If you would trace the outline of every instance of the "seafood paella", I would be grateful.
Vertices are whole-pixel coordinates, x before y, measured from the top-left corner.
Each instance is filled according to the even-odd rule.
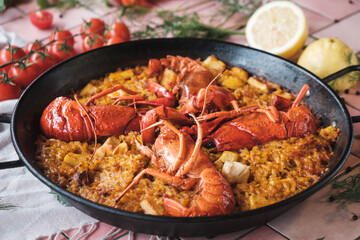
[[[302,102],[310,86],[305,85],[299,93],[293,93],[268,80],[251,75],[244,69],[234,66],[228,66],[214,56],[201,60],[178,56],[168,56],[160,59],[150,59],[148,65],[118,70],[98,79],[93,79],[82,89],[72,96],[57,97],[45,110],[40,120],[41,135],[37,139],[36,163],[46,177],[64,189],[97,203],[128,211],[154,215],[183,216],[205,216],[227,214],[255,209],[284,200],[302,191],[317,182],[328,170],[328,164],[333,154],[333,147],[340,131],[332,126],[323,126],[311,111],[311,107]]]

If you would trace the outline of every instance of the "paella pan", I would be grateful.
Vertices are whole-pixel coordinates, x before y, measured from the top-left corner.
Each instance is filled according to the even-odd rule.
[[[349,153],[352,141],[352,122],[347,111],[335,93],[317,78],[305,70],[285,60],[263,52],[242,46],[223,42],[193,39],[158,39],[126,43],[89,52],[68,60],[52,69],[41,76],[33,83],[23,95],[17,105],[12,120],[12,135],[15,147],[20,157],[30,171],[46,184],[62,195],[73,205],[88,214],[108,223],[137,231],[161,235],[193,236],[204,235],[211,235],[234,231],[263,223],[277,216],[295,205],[326,184],[342,165]],[[154,58],[160,59],[167,55],[185,56],[197,59],[205,59],[209,56],[214,55],[229,66],[234,66],[244,69],[251,75],[270,80],[295,94],[300,92],[301,88],[306,84],[310,86],[310,95],[304,98],[305,105],[311,106],[313,114],[317,116],[324,126],[335,126],[340,132],[326,170],[320,177],[318,181],[303,191],[281,201],[265,206],[261,206],[255,209],[230,213],[225,215],[187,218],[183,217],[155,216],[125,211],[95,203],[68,191],[51,181],[45,175],[36,163],[35,148],[33,144],[39,135],[40,131],[38,124],[43,111],[56,96],[65,96],[70,94],[72,89],[81,89],[92,79],[98,79],[110,72],[114,72],[120,67],[134,68],[137,66],[146,65],[149,59]],[[330,104],[334,107],[325,113],[322,107],[325,104]],[[37,97],[41,91],[42,98]],[[200,49],[195,53],[193,49]]]

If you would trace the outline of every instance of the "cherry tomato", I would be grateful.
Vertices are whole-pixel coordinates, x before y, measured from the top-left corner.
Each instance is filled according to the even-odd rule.
[[[14,85],[9,84],[11,83],[4,82],[0,82],[0,101],[3,101],[11,99],[15,99],[19,98],[22,92],[22,91],[19,86]]]
[[[51,25],[53,20],[53,16],[50,12],[43,10],[39,10],[37,11],[31,12],[29,15],[30,20],[34,26],[35,26],[40,29],[48,29]]]
[[[8,46],[0,50],[0,65],[6,64],[7,63],[13,60],[18,60],[25,56],[27,54],[22,49],[14,45],[15,46]],[[0,72],[4,71],[4,69],[6,73],[10,68],[12,66],[10,65],[7,66],[2,68],[0,68]]]
[[[128,28],[124,23],[120,22],[114,22],[107,31],[105,35],[106,40],[107,39],[111,39],[109,38],[114,37],[116,36],[121,38],[125,41],[129,41],[130,39],[130,32]]]
[[[119,2],[124,6],[135,5],[143,6],[148,1],[146,0],[116,0]]]
[[[76,53],[73,47],[69,46],[66,44],[50,44],[47,49],[49,54],[53,56],[59,61],[61,61],[73,56],[77,54]]]
[[[101,19],[97,18],[91,18],[90,21],[84,21],[81,25],[80,34],[81,32],[81,37],[84,39],[87,35],[94,34],[103,35],[105,30],[105,24]]]
[[[58,41],[56,43],[62,44],[60,43],[65,43],[65,39],[68,45],[73,47],[75,42],[72,33],[68,30],[58,30],[51,34],[49,40],[50,42],[54,41]]]
[[[104,46],[104,42],[102,37],[98,35],[89,35],[84,38],[82,48],[83,46],[83,51],[86,51],[98,48]]]
[[[8,76],[9,78],[13,78],[12,81],[16,85],[23,89],[25,88],[33,81],[38,77],[40,73],[40,69],[38,65],[35,63],[25,64],[27,63],[23,63],[19,64],[15,64],[9,69]]]
[[[108,40],[106,44],[107,46],[119,43],[125,42],[126,41],[121,38],[122,37],[115,36],[113,37],[112,37],[109,39]]]
[[[44,52],[40,53],[36,53],[32,54],[29,60],[29,62],[38,64],[38,65],[40,69],[40,73],[44,72],[51,67],[57,64],[58,61],[57,60],[54,56],[47,54]]]
[[[30,43],[27,44],[24,50],[25,53],[28,54],[32,51],[42,51],[43,49],[42,43],[40,41],[36,40],[34,42]]]

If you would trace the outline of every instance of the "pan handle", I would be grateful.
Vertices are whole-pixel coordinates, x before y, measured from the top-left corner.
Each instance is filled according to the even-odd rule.
[[[351,119],[353,123],[359,123],[360,121],[360,115],[358,116],[352,116]]]
[[[350,66],[336,72],[322,79],[323,82],[328,83],[333,80],[338,78],[350,72],[355,71],[360,71],[360,65],[352,65],[354,66]]]
[[[24,166],[23,162],[20,160],[14,160],[16,161],[1,162],[0,165],[0,170],[5,169],[20,167]],[[0,115],[0,122],[5,123],[11,123],[11,116],[5,115]]]
[[[2,162],[0,164],[0,170],[5,169],[14,168],[21,167],[25,166],[23,162],[20,160],[16,160],[12,161]]]
[[[322,79],[323,82],[328,83],[333,80],[338,78],[350,72],[355,71],[360,71],[360,65],[352,65],[354,66],[350,66],[338,71]],[[353,123],[359,123],[360,121],[360,116],[355,116],[351,117]]]
[[[0,115],[0,122],[5,123],[11,123],[11,116],[5,115]]]

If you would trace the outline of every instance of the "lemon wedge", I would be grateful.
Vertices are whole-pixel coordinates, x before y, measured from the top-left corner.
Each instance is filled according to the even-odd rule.
[[[273,1],[275,2],[270,2],[258,8],[250,18],[247,24],[245,33],[248,45],[251,47],[263,50],[280,56],[289,59],[292,57],[302,49],[308,36],[308,26],[306,18],[301,8],[289,1]]]

